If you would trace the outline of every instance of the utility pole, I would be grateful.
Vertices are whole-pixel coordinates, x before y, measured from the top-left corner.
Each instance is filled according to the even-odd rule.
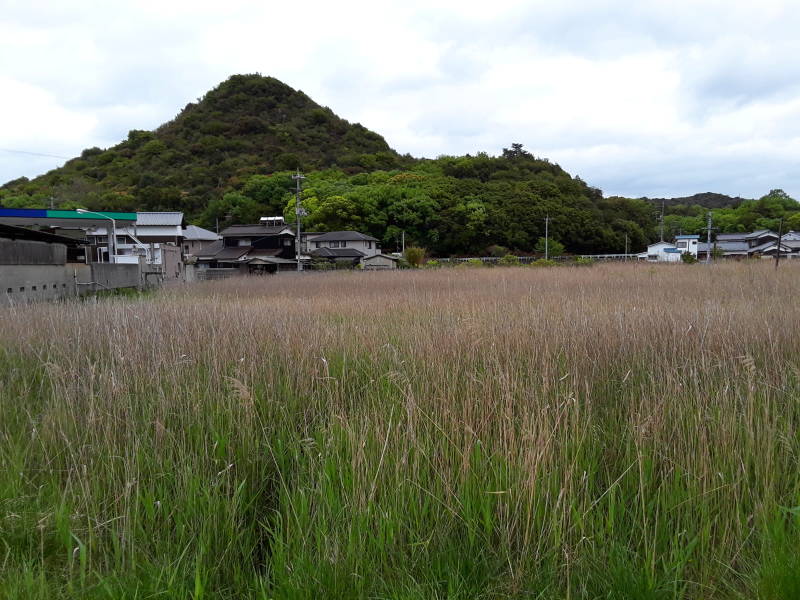
[[[779,234],[776,251],[775,260],[775,270],[777,271],[779,265],[781,249],[782,237],[782,225],[783,219],[781,218],[779,226]]]
[[[548,260],[549,252],[549,222],[550,218],[548,214],[545,218],[545,260]]]
[[[664,240],[664,200],[662,199],[661,209],[660,222],[660,241],[663,242]]]
[[[405,233],[404,229],[401,233],[401,251],[403,256],[405,256]]]
[[[629,250],[629,237],[627,233],[625,235],[625,260],[629,259],[628,258]]]
[[[306,178],[300,173],[298,168],[297,173],[291,177],[296,181],[296,204],[295,208],[296,218],[296,238],[295,243],[296,251],[297,271],[302,272],[301,251],[301,216],[303,216],[303,211],[301,203],[301,181]]]
[[[712,214],[710,210],[707,214],[707,246],[706,263],[710,264],[711,260],[712,250],[711,236],[712,228]]]

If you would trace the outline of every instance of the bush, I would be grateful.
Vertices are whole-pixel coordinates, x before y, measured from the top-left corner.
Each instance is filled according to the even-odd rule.
[[[484,265],[483,261],[477,258],[471,258],[467,260],[462,262],[461,264],[468,267],[483,267]]]
[[[681,259],[684,264],[694,264],[698,262],[697,258],[689,252],[685,252],[681,254]]]
[[[511,254],[506,254],[499,259],[498,264],[500,266],[519,266],[521,265],[520,261],[518,257]]]
[[[415,268],[419,268],[422,264],[424,260],[425,256],[425,249],[420,247],[413,246],[405,248],[405,252],[404,257],[407,262],[411,267]]]
[[[500,245],[492,245],[487,249],[489,256],[494,257],[500,258],[505,256],[509,254],[508,248]]]
[[[557,262],[551,259],[546,259],[542,258],[531,263],[531,267],[552,267],[557,266]]]
[[[437,268],[441,266],[441,263],[437,260],[434,259],[427,261],[424,266],[426,268]]]
[[[548,256],[559,256],[563,254],[565,250],[565,248],[563,244],[551,238],[547,238],[547,245],[545,242],[545,238],[539,238],[535,246],[535,251],[540,254],[545,254],[545,246],[547,246],[547,252]]]
[[[577,257],[575,260],[575,264],[579,266],[592,266],[595,262],[595,260],[591,258],[587,257]]]

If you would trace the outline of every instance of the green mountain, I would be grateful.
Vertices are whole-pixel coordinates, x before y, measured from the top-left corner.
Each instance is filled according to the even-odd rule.
[[[431,160],[397,155],[380,135],[344,120],[278,80],[258,75],[235,75],[181,111],[176,118],[153,131],[131,131],[126,140],[110,149],[90,148],[60,168],[29,181],[23,177],[0,187],[0,204],[9,207],[83,207],[93,210],[182,210],[189,221],[207,227],[253,222],[263,215],[294,214],[292,171],[300,167],[305,173],[303,196],[306,230],[358,230],[382,240],[385,249],[394,249],[401,239],[425,247],[431,255],[530,253],[544,246],[545,218],[549,224],[548,235],[572,253],[617,253],[642,250],[657,237],[661,199],[604,198],[603,193],[544,158],[537,157],[516,143],[499,155],[442,156]],[[710,208],[718,231],[743,231],[758,228],[800,228],[800,205],[778,189],[755,201],[710,194],[666,200],[665,234],[702,232]]]
[[[14,197],[22,196],[16,203],[45,203],[52,197],[60,207],[75,203],[98,209],[182,210],[191,215],[201,212],[210,201],[253,174],[300,168],[307,171],[334,166],[356,171],[368,168],[392,168],[402,161],[380,135],[336,116],[329,108],[320,106],[304,94],[273,78],[256,75],[235,75],[208,93],[196,103],[189,103],[176,118],[153,131],[132,130],[125,141],[109,149],[90,148],[61,167],[30,181],[24,178],[3,185],[0,203],[11,204]]]

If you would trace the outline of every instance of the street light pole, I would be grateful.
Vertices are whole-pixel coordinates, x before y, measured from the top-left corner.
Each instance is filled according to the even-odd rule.
[[[295,208],[296,218],[296,239],[295,243],[296,249],[297,273],[302,271],[301,252],[302,247],[301,240],[301,218],[302,214],[301,197],[301,180],[306,178],[298,170],[296,174],[291,177],[296,181],[296,204]]]
[[[107,244],[109,256],[109,263],[116,264],[116,233],[115,220],[107,215],[83,209],[76,209],[76,212],[83,214],[93,214],[106,219],[110,220],[112,224],[109,233]]]
[[[545,217],[545,260],[548,260],[549,254],[549,222],[550,218],[549,215]]]

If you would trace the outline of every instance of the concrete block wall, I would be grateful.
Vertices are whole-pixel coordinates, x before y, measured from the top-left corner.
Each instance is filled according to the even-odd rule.
[[[39,301],[49,301],[75,297],[81,293],[85,293],[91,286],[78,284],[88,284],[92,279],[91,268],[87,265],[76,264],[72,265],[0,265],[0,307]]]

